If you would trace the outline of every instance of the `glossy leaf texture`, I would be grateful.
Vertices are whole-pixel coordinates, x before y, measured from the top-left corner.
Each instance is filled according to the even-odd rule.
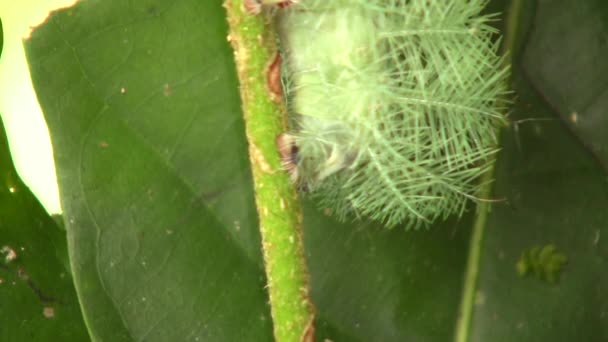
[[[71,341],[86,340],[87,333],[81,313],[67,262],[67,251],[65,233],[44,210],[31,192],[21,181],[15,171],[10,155],[4,127],[0,120],[0,171],[2,175],[0,189],[0,325],[0,341],[51,341],[56,340]]]
[[[226,39],[225,14],[219,1],[180,0],[170,3],[157,0],[144,0],[132,2],[88,1],[54,14],[36,30],[26,45],[32,76],[52,136],[75,283],[91,336],[97,340],[272,340],[272,336],[248,158],[232,54]],[[531,44],[536,29],[557,16],[541,16],[543,6],[556,6],[560,1],[526,2],[518,26],[513,65],[515,98],[513,125],[502,133],[502,149],[497,165],[494,198],[506,200],[493,204],[489,213],[478,212],[472,207],[460,221],[450,220],[420,231],[388,230],[367,222],[339,223],[306,199],[304,217],[306,253],[310,270],[313,300],[317,307],[317,340],[343,341],[450,341],[457,325],[470,246],[468,241],[477,215],[487,215],[477,289],[470,325],[471,341],[537,341],[547,337],[566,341],[581,336],[593,341],[606,337],[605,275],[606,245],[603,209],[608,203],[605,173],[578,137],[572,134],[541,95],[544,91],[525,70],[535,69],[534,60],[564,57],[541,49],[535,59],[527,58],[539,44]],[[514,268],[523,249],[553,243],[569,260],[555,286],[531,277],[520,278]],[[502,12],[512,7],[510,1],[496,1],[491,4]],[[602,125],[596,125],[594,135],[602,137]],[[586,45],[579,45],[579,53],[585,54]],[[549,120],[520,121],[525,118]]]

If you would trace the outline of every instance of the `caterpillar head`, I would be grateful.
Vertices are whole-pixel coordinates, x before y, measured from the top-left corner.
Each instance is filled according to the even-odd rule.
[[[275,142],[280,156],[282,168],[287,171],[293,183],[296,183],[298,180],[298,171],[297,164],[298,152],[298,148],[295,142],[295,138],[291,135],[286,133],[282,133],[276,138]]]
[[[277,137],[276,143],[281,159],[282,167],[288,172],[293,183],[297,184],[301,190],[310,191],[315,189],[327,178],[339,173],[342,170],[354,167],[357,154],[354,149],[349,150],[346,143],[341,144],[335,142],[345,140],[345,137],[339,138],[335,136],[330,136],[323,140],[323,134],[316,136],[308,136],[295,133],[283,133]],[[338,131],[330,130],[329,135],[336,135]]]

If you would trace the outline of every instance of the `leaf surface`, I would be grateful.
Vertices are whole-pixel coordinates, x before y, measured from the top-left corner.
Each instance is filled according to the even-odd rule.
[[[31,192],[21,181],[17,175],[11,160],[4,126],[0,120],[0,171],[2,175],[0,190],[0,328],[0,341],[73,341],[86,340],[87,333],[81,313],[67,262],[67,251],[65,233],[44,210]]]
[[[34,32],[26,47],[33,79],[50,131],[54,148],[71,260],[76,286],[91,335],[96,340],[120,341],[131,340],[243,340],[250,336],[270,340],[271,329],[253,200],[232,53],[227,45],[225,15],[219,1],[180,0],[175,2],[153,1],[121,2],[82,2],[72,8],[57,12]]]
[[[554,0],[522,3],[513,58],[513,83],[517,98],[512,115],[512,127],[503,132],[500,157],[497,164],[494,197],[505,200],[493,206],[488,218],[480,265],[480,278],[475,292],[474,313],[471,330],[472,341],[602,341],[608,339],[608,301],[604,295],[608,290],[608,276],[606,272],[608,253],[607,227],[608,185],[605,169],[608,122],[605,113],[608,95],[605,91],[606,68],[600,55],[606,48],[608,6],[600,0],[582,3]],[[558,282],[552,284],[534,276],[518,277],[516,265],[523,251],[535,246],[544,246],[554,244],[567,258]]]

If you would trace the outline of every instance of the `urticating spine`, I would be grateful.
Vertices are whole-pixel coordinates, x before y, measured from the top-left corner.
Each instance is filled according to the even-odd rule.
[[[298,182],[318,197],[323,207],[331,208],[340,217],[363,216],[383,222],[390,227],[403,223],[408,227],[417,227],[424,223],[463,212],[468,199],[476,199],[480,188],[479,176],[488,170],[496,151],[496,131],[505,121],[508,70],[499,56],[496,32],[488,23],[492,17],[479,15],[487,1],[429,0],[305,0],[286,8],[279,13],[279,31],[284,62],[285,94],[291,114],[291,133],[298,148],[297,163]]]

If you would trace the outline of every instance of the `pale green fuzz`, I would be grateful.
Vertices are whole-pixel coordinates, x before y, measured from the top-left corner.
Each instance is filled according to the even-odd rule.
[[[331,208],[340,218],[363,216],[383,222],[389,227],[403,223],[407,227],[416,227],[453,214],[463,214],[467,199],[476,199],[480,186],[478,179],[489,167],[496,152],[496,129],[505,122],[508,71],[497,54],[498,44],[492,41],[496,32],[486,24],[490,17],[478,16],[487,1],[437,0],[387,0],[302,0],[279,11],[279,29],[284,62],[285,92],[291,114],[292,130],[298,149],[297,163],[299,182],[319,197],[323,207]]]

